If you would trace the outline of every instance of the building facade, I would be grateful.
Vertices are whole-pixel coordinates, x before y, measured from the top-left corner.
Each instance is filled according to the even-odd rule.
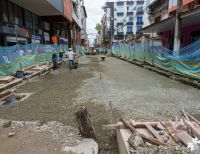
[[[1,8],[0,13],[0,46],[7,46],[14,45],[17,43],[21,44],[32,43],[39,43],[44,44],[59,43],[61,42],[67,45],[69,44],[70,36],[68,32],[70,28],[70,19],[67,19],[64,15],[64,9],[62,0],[55,1],[51,0],[41,0],[43,1],[36,0],[32,1],[20,0],[1,0],[0,3]]]
[[[36,0],[32,1],[22,0],[1,0],[0,3],[1,8],[0,11],[0,46],[10,46],[18,44],[31,44],[29,43],[51,44],[58,43],[70,47],[73,45],[75,46],[77,42],[72,42],[77,38],[82,38],[78,32],[82,25],[80,22],[77,27],[73,27],[76,20],[74,13],[73,4],[71,0]]]
[[[72,43],[75,51],[75,47],[78,46],[85,46],[86,41],[87,42],[86,25],[86,21],[87,15],[86,10],[84,4],[84,0],[74,0],[72,1],[73,7],[73,11],[72,15],[73,19],[72,26]]]
[[[148,8],[150,26],[145,27],[142,31],[145,32],[151,33],[155,32],[159,35],[162,42],[163,46],[169,49],[173,50],[174,42],[175,17],[177,5],[177,0],[154,0],[149,3]],[[181,27],[181,48],[186,46],[199,39],[200,39],[200,18],[199,20],[200,12],[200,0],[182,0],[181,13],[180,11]]]
[[[115,2],[108,2],[106,3],[104,8],[105,12],[104,22],[105,32],[105,39],[108,40],[110,39],[114,41],[119,40],[117,41],[124,40],[129,38],[133,38],[137,33],[139,31],[145,26],[148,25],[148,15],[145,10],[146,2],[145,0],[132,0],[124,1],[120,0]]]

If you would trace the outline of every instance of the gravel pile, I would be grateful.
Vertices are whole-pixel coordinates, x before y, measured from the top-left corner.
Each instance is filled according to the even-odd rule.
[[[124,86],[122,81],[120,84],[117,83],[111,78],[105,74],[101,73],[101,80],[100,77],[100,72],[95,72],[93,78],[88,79],[84,81],[84,85],[79,89],[77,91],[78,96],[74,98],[74,102],[79,103],[95,102],[97,104],[103,104],[108,106],[110,101],[114,108],[115,108],[123,112],[123,117],[127,119],[132,119],[142,121],[147,121],[173,119],[178,115],[181,109],[190,110],[195,108],[196,112],[200,112],[200,104],[199,102],[200,98],[199,94],[196,90],[192,88],[188,90],[181,90],[174,88],[164,88],[158,84],[153,87],[148,87],[144,89],[133,88],[131,89],[125,85]]]

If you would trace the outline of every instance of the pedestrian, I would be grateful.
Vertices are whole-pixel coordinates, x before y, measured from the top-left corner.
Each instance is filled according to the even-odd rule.
[[[54,53],[53,52],[52,58],[53,66],[53,70],[56,70],[57,68],[57,61],[58,63],[57,59],[57,55]]]
[[[70,71],[73,67],[74,65],[75,53],[71,50],[73,49],[69,48],[69,52],[67,54],[69,65],[69,66]]]
[[[63,63],[61,62],[63,62],[63,58],[64,54],[62,50],[60,50],[59,53],[59,62]]]

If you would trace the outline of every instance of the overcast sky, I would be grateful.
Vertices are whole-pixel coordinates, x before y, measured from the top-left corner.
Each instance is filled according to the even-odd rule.
[[[88,17],[87,20],[87,30],[88,34],[91,33],[96,33],[95,28],[97,22],[98,24],[101,20],[101,18],[103,14],[103,10],[101,9],[103,5],[104,5],[106,0],[85,0],[85,4]],[[87,37],[90,37],[88,38],[93,40],[95,37],[95,35],[92,35],[92,34]]]

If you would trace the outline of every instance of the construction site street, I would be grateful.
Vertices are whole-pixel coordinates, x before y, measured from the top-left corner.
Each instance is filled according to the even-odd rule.
[[[117,148],[116,141],[112,140],[108,132],[102,130],[102,125],[118,122],[120,118],[129,119],[133,119],[139,121],[159,121],[173,119],[181,112],[182,108],[191,113],[196,117],[200,117],[200,91],[192,87],[165,77],[156,73],[112,57],[106,57],[105,61],[101,60],[100,56],[83,56],[79,58],[79,68],[76,70],[69,71],[66,64],[62,64],[58,70],[52,71],[48,74],[31,81],[18,89],[17,92],[22,93],[32,93],[29,98],[21,102],[6,106],[0,106],[0,118],[4,119],[24,121],[34,121],[39,120],[44,122],[51,121],[58,121],[68,126],[77,128],[75,121],[74,113],[78,110],[80,106],[86,106],[88,109],[91,116],[91,120],[96,130],[97,141],[101,150],[106,151],[110,150],[114,153]]]

